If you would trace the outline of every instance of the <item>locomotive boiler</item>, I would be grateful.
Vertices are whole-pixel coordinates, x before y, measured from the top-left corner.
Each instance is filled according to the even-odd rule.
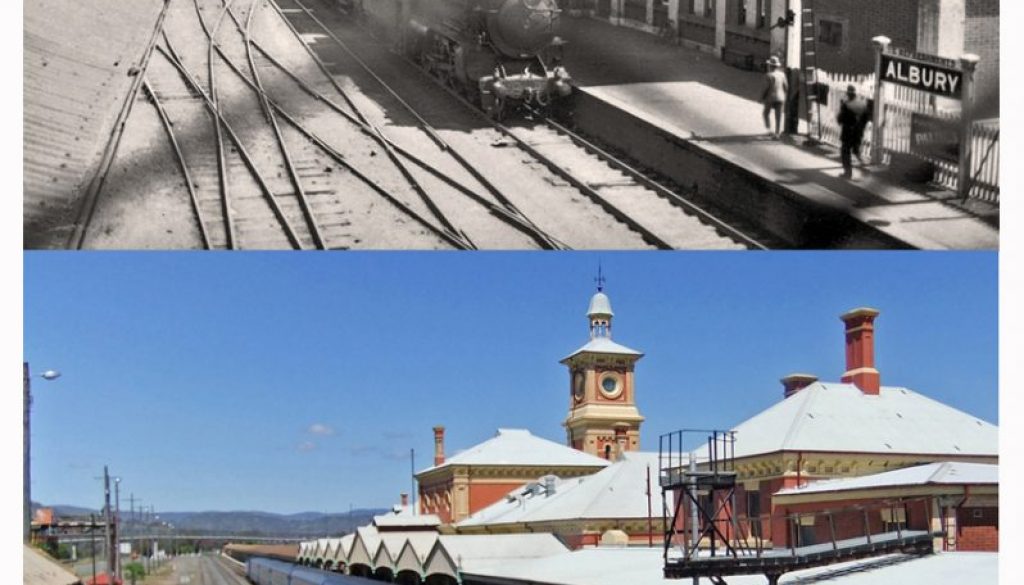
[[[403,27],[402,36],[405,51],[431,73],[447,84],[477,101],[484,111],[497,118],[523,104],[543,107],[568,95],[571,90],[569,73],[560,65],[562,41],[555,35],[560,13],[556,0],[403,0],[398,20]]]

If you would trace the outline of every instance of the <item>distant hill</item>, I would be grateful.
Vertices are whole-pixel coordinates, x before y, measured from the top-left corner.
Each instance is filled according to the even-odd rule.
[[[263,534],[279,536],[316,536],[335,535],[352,532],[354,528],[372,522],[372,516],[384,513],[387,509],[361,509],[346,513],[329,513],[307,512],[285,515],[254,511],[243,511],[221,512],[216,511],[194,512],[168,512],[159,514],[161,520],[170,523],[177,529],[185,531],[212,532],[228,534],[253,535]]]
[[[293,514],[280,514],[257,511],[158,512],[159,521],[171,524],[176,532],[194,532],[256,536],[261,535],[297,537],[312,537],[342,534],[352,532],[354,528],[371,522],[373,516],[385,513],[387,509],[359,509],[343,513],[302,512]],[[87,517],[91,514],[100,514],[99,510],[67,505],[53,505],[54,512],[60,518]],[[122,519],[128,523],[130,513],[122,508]],[[42,507],[39,503],[33,501],[33,508]]]

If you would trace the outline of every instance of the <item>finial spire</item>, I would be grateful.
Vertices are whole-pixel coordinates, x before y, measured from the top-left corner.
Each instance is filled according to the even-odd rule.
[[[599,260],[598,271],[598,276],[594,279],[597,285],[597,291],[602,293],[604,285],[606,280],[602,272],[602,266]]]

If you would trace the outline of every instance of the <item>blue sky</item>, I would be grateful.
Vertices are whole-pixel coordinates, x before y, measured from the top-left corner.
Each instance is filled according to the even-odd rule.
[[[644,417],[643,448],[657,450],[657,434],[683,427],[729,428],[781,399],[780,377],[796,370],[837,381],[844,368],[842,311],[864,305],[878,307],[876,353],[883,384],[902,385],[998,424],[997,254],[993,253],[860,252],[816,253],[270,253],[79,253],[25,253],[24,266],[25,356],[35,372],[58,368],[64,376],[55,382],[33,381],[33,498],[41,502],[99,506],[103,464],[122,477],[122,498],[131,493],[159,511],[260,509],[277,513],[391,505],[409,486],[409,448],[415,448],[417,470],[430,465],[433,424],[445,424],[449,454],[490,437],[498,427],[522,427],[561,443],[569,395],[568,374],[558,361],[587,341],[586,309],[599,259],[616,315],[614,338],[646,354],[637,367],[637,401]]]

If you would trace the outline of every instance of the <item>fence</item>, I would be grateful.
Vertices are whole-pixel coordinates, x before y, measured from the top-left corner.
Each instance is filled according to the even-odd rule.
[[[883,84],[884,115],[883,160],[887,163],[891,162],[894,154],[912,156],[930,163],[934,170],[933,182],[953,190],[958,189],[958,162],[953,159],[923,152],[913,147],[913,127],[915,115],[926,116],[958,128],[960,118],[959,101],[936,97],[925,92],[892,84]],[[999,119],[974,121],[969,138],[973,153],[969,197],[999,205]],[[856,86],[858,95],[865,99],[872,99],[875,86],[874,74],[856,75],[825,72],[820,69],[817,73],[821,87],[819,96],[821,104],[820,116],[816,121],[817,111],[810,112],[812,135],[820,123],[820,137],[823,142],[839,146],[841,130],[836,120],[848,84]],[[871,157],[871,141],[874,128],[871,124],[865,133],[860,151],[864,157]]]

